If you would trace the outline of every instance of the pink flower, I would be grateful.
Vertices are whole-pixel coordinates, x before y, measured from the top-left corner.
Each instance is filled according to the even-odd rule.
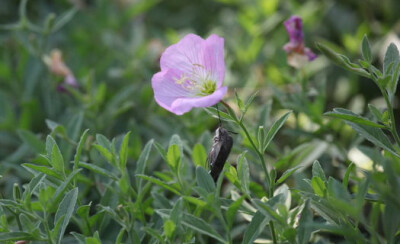
[[[58,85],[57,89],[60,91],[65,91],[65,89],[64,85],[68,85],[74,87],[74,88],[78,88],[79,86],[73,74],[66,64],[64,62],[62,58],[62,52],[56,49],[51,51],[50,56],[44,56],[44,59],[43,57],[45,63],[48,67],[51,73],[64,78],[64,82],[63,83]]]
[[[296,68],[301,68],[304,64],[313,60],[318,56],[309,49],[310,48],[305,47],[304,41],[304,37],[302,27],[302,19],[297,16],[292,16],[283,23],[289,35],[289,43],[285,44],[283,48],[288,55],[287,57],[289,65],[290,65]]]
[[[224,39],[214,34],[210,36],[205,40],[198,36],[193,34],[188,34],[177,43],[167,48],[162,55],[160,61],[161,71],[155,74],[152,78],[152,85],[156,102],[162,107],[169,111],[178,115],[182,115],[195,107],[206,107],[214,105],[220,101],[227,92],[227,87],[221,85],[225,74],[224,51]]]

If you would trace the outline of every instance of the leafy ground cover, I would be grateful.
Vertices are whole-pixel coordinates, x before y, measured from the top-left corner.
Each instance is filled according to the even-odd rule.
[[[6,0],[0,6],[0,194],[0,243],[343,243],[398,243],[400,226],[400,155],[398,83],[400,68],[398,29],[399,1],[351,1],[205,0],[195,1],[127,0],[16,1]]]

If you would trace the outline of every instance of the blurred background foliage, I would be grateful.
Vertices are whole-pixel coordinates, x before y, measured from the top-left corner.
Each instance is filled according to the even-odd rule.
[[[205,37],[213,33],[224,37],[227,72],[225,83],[230,89],[225,101],[233,103],[235,90],[243,99],[256,91],[260,92],[246,118],[248,123],[269,125],[288,108],[295,112],[268,151],[269,162],[274,162],[279,172],[296,165],[308,166],[318,158],[327,175],[340,176],[348,163],[347,152],[362,142],[359,136],[341,121],[323,118],[322,113],[336,107],[344,107],[364,115],[368,103],[384,106],[380,93],[371,81],[334,66],[322,55],[299,73],[287,65],[285,52],[281,48],[289,40],[282,22],[292,15],[303,17],[306,45],[318,53],[313,43],[321,42],[356,61],[360,56],[360,44],[364,34],[368,35],[375,59],[373,63],[380,67],[386,48],[390,41],[398,42],[400,1],[392,0],[325,0],[289,1],[269,0],[201,0],[197,1],[167,0],[30,0],[22,10],[19,0],[1,0],[0,8],[0,171],[3,176],[0,180],[1,194],[9,197],[14,182],[24,183],[30,175],[18,165],[32,159],[42,149],[32,147],[38,139],[43,140],[48,133],[62,140],[61,150],[68,160],[72,160],[72,147],[84,129],[89,128],[92,135],[99,133],[111,138],[120,136],[132,130],[129,154],[131,161],[137,159],[144,144],[152,138],[165,146],[173,134],[179,134],[189,151],[198,142],[209,148],[212,134],[219,122],[200,108],[181,116],[176,116],[164,110],[155,103],[150,81],[153,74],[159,70],[159,57],[164,49],[189,32]],[[63,79],[51,73],[42,59],[54,49],[59,49],[63,54],[64,61],[77,78],[80,87],[61,92],[56,89]],[[241,146],[250,143],[236,136],[234,154],[242,153]],[[308,80],[303,88],[303,96],[297,97],[301,89],[299,85],[303,79]],[[297,174],[299,180],[310,171]],[[399,109],[395,106],[395,114],[399,117]],[[152,164],[153,169],[161,164]]]

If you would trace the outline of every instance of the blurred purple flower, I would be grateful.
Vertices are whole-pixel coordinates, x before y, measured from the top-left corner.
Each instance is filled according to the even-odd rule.
[[[214,34],[210,36],[205,40],[198,36],[193,34],[188,34],[177,43],[167,48],[162,55],[160,61],[161,71],[155,74],[152,78],[152,85],[156,102],[162,107],[169,111],[178,115],[182,115],[195,107],[206,107],[214,105],[220,101],[227,92],[227,87],[221,85],[225,74],[224,51],[224,39]]]
[[[306,63],[315,59],[318,56],[309,49],[310,48],[305,47],[304,40],[304,36],[302,28],[302,19],[297,16],[292,16],[283,23],[289,35],[289,43],[285,44],[283,48],[288,55],[287,57],[289,65],[290,65],[296,68],[300,68]]]
[[[66,85],[68,85],[75,88],[79,88],[79,85],[76,80],[72,72],[69,68],[64,62],[62,58],[62,52],[56,49],[51,51],[50,56],[44,56],[43,60],[48,67],[51,73],[61,77],[64,77],[64,81],[63,83],[58,85],[57,88],[58,91],[62,92],[66,91],[65,86]]]

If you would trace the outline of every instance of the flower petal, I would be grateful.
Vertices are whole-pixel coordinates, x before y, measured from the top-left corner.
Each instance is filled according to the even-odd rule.
[[[291,16],[289,19],[284,22],[284,25],[289,35],[290,41],[291,42],[295,44],[300,44],[304,42],[304,38],[302,28],[302,19],[298,16]]]
[[[317,55],[308,48],[305,48],[304,51],[305,55],[307,56],[309,61],[313,61],[316,57],[317,59]]]
[[[223,98],[227,91],[227,87],[219,87],[215,92],[210,95],[204,97],[184,98],[180,98],[175,100],[172,104],[171,108],[171,112],[172,112],[178,115],[181,115],[191,110],[192,108],[197,107],[207,107],[212,106],[216,104]]]
[[[152,87],[154,91],[154,96],[157,103],[162,107],[172,112],[171,110],[171,106],[174,101],[179,98],[185,97],[189,97],[192,95],[180,85],[175,82],[175,79],[183,74],[181,71],[174,69],[167,69],[169,70],[162,71],[155,74],[152,78]]]
[[[224,50],[224,39],[217,35],[213,34],[206,39],[206,45],[204,53],[204,65],[207,71],[209,71],[216,79],[217,83],[217,87],[221,86],[224,79],[225,73]]]
[[[204,65],[203,61],[203,57],[205,42],[202,38],[196,35],[192,34],[188,34],[181,40],[177,43],[167,48],[162,55],[160,61],[161,70],[163,71],[167,69],[178,69],[187,74],[191,73],[193,69],[193,64]]]

